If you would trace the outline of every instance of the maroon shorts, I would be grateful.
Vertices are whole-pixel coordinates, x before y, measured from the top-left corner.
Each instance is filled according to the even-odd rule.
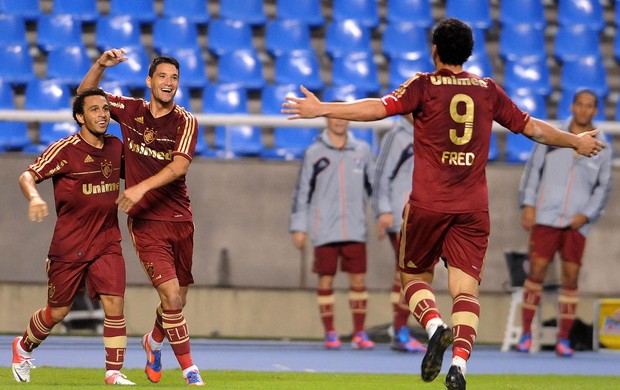
[[[578,230],[567,228],[558,228],[541,225],[535,225],[531,230],[529,246],[529,255],[531,259],[541,259],[550,262],[553,260],[555,253],[559,251],[561,256],[564,261],[581,265],[585,246],[586,238]]]
[[[480,281],[486,254],[490,229],[489,215],[487,211],[456,214],[447,214],[414,207],[408,202],[404,214],[405,218],[402,224],[399,254],[399,267],[404,273],[418,274],[432,269],[438,261],[440,256],[451,266],[459,269]]]
[[[318,246],[314,248],[314,255],[313,272],[322,275],[335,275],[338,267],[338,260],[341,259],[341,271],[354,274],[365,273],[367,265],[366,244],[362,242],[342,242],[340,243],[334,243]]]
[[[194,225],[192,221],[180,222],[159,221],[128,218],[128,226],[137,255],[141,262],[143,267],[153,286],[155,287],[169,280],[178,279],[180,286],[187,286],[193,283],[192,268],[193,244]]]
[[[94,260],[85,262],[67,262],[59,260],[46,259],[46,268],[48,280],[48,305],[54,307],[70,306],[76,297],[83,294],[86,286],[91,299],[98,299],[100,295],[125,296],[126,276],[125,264],[119,242],[112,250]]]

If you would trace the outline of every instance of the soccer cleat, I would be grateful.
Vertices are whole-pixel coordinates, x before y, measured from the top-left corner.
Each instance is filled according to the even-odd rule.
[[[135,383],[127,379],[127,377],[119,371],[113,370],[109,370],[106,372],[106,376],[104,382],[104,383],[110,385],[135,385]]]
[[[30,382],[30,370],[36,368],[32,362],[33,359],[29,356],[24,356],[19,350],[18,344],[22,341],[22,337],[17,337],[13,340],[12,347],[12,351],[13,355],[12,360],[12,372],[14,377],[17,382]]]
[[[529,352],[531,347],[532,339],[531,333],[528,332],[523,335],[520,340],[518,344],[515,345],[515,350],[519,352],[527,353]]]
[[[337,333],[334,331],[328,331],[325,335],[325,347],[328,349],[332,350],[336,350],[340,348],[341,344],[341,342],[339,338]]]
[[[407,326],[402,326],[398,331],[393,340],[391,349],[404,352],[426,352],[427,348],[421,343],[419,341],[412,337]]]
[[[141,343],[146,353],[147,359],[145,370],[147,377],[151,382],[156,383],[160,381],[162,374],[161,354],[161,350],[156,350],[151,348],[149,341],[149,337],[150,333],[148,333],[143,336]]]
[[[185,377],[187,385],[201,386],[204,386],[205,384],[202,379],[199,372],[198,368],[194,365],[192,370],[188,371]]]
[[[558,339],[555,351],[556,351],[556,355],[560,357],[571,357],[575,351],[570,347],[570,343],[568,339]]]
[[[374,348],[374,342],[370,340],[366,332],[364,331],[360,331],[355,333],[351,341],[351,347],[354,349],[362,350]]]
[[[438,327],[429,341],[427,349],[422,361],[421,370],[421,376],[424,381],[429,382],[434,380],[441,370],[444,352],[452,341],[453,337],[451,329],[445,324]]]
[[[462,373],[461,368],[453,364],[450,368],[446,377],[445,385],[448,390],[466,390],[466,381]]]

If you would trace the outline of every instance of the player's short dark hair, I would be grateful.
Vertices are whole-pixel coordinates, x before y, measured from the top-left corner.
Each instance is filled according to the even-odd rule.
[[[449,65],[461,65],[466,62],[472,53],[474,43],[472,31],[468,25],[456,18],[448,18],[440,21],[434,26],[432,37],[432,43],[436,45],[439,58],[442,63]]]
[[[77,115],[84,115],[84,102],[86,97],[93,96],[103,96],[109,104],[108,96],[102,89],[98,88],[92,88],[84,90],[75,97],[73,101],[72,111],[73,117],[77,124],[80,126],[83,124],[77,120]]]
[[[178,61],[176,58],[168,56],[159,56],[155,58],[154,58],[151,63],[148,70],[148,76],[151,77],[153,76],[156,69],[159,64],[165,63],[174,65],[180,75],[180,66]]]
[[[572,103],[574,103],[577,101],[578,97],[585,94],[589,95],[593,97],[595,102],[595,106],[599,107],[598,106],[598,95],[593,91],[589,89],[585,88],[579,90],[574,94]]]

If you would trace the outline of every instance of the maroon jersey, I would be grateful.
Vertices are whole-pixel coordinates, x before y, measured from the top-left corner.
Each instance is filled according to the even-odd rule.
[[[46,149],[28,169],[35,175],[37,183],[52,177],[57,219],[48,257],[53,260],[81,262],[93,260],[104,254],[111,245],[120,245],[121,235],[118,225],[118,211],[115,202],[119,194],[123,147],[119,139],[111,135],[104,136],[104,147],[100,149],[88,144],[79,133],[54,142]]]
[[[488,156],[493,120],[516,133],[522,132],[529,118],[529,114],[523,112],[512,102],[501,88],[488,78],[483,79],[466,71],[457,74],[445,69],[433,73],[419,73],[382,99],[389,115],[413,113],[415,134],[414,141],[414,157],[413,190],[410,197],[414,205],[434,211],[446,213],[458,213],[488,210],[488,196],[485,172]]]
[[[191,161],[196,147],[198,129],[195,117],[183,108],[175,105],[173,110],[165,116],[154,118],[149,109],[150,103],[143,100],[111,95],[108,93],[111,115],[121,126],[125,155],[125,187],[131,187],[156,174],[172,161],[174,155],[179,155]],[[187,191],[185,176],[169,184],[147,192],[141,200],[127,213],[133,218],[167,221],[192,221],[190,201]]]

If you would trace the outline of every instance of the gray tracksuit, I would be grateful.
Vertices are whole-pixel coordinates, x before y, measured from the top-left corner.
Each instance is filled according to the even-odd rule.
[[[577,155],[571,148],[556,148],[536,143],[532,154],[525,167],[519,189],[519,198],[520,206],[531,206],[536,208],[536,224],[561,228],[569,226],[575,214],[582,214],[588,217],[589,222],[578,230],[586,237],[592,225],[600,216],[608,199],[611,188],[611,149],[609,145],[596,156],[591,158]],[[597,139],[606,142],[603,134],[599,132]]]
[[[413,155],[413,125],[401,116],[395,127],[386,133],[382,140],[375,173],[373,180],[373,191],[371,199],[371,204],[376,217],[384,213],[392,213],[394,218],[394,223],[387,231],[394,233],[399,232],[402,224],[402,211],[409,198],[412,186],[412,178],[414,162]]]
[[[365,142],[358,140],[349,132],[347,142],[343,149],[337,149],[332,145],[325,130],[305,152],[293,197],[292,212],[290,218],[290,232],[307,232],[314,246],[346,241],[367,242],[366,193],[371,194],[370,178],[374,175],[374,158],[369,145]]]

